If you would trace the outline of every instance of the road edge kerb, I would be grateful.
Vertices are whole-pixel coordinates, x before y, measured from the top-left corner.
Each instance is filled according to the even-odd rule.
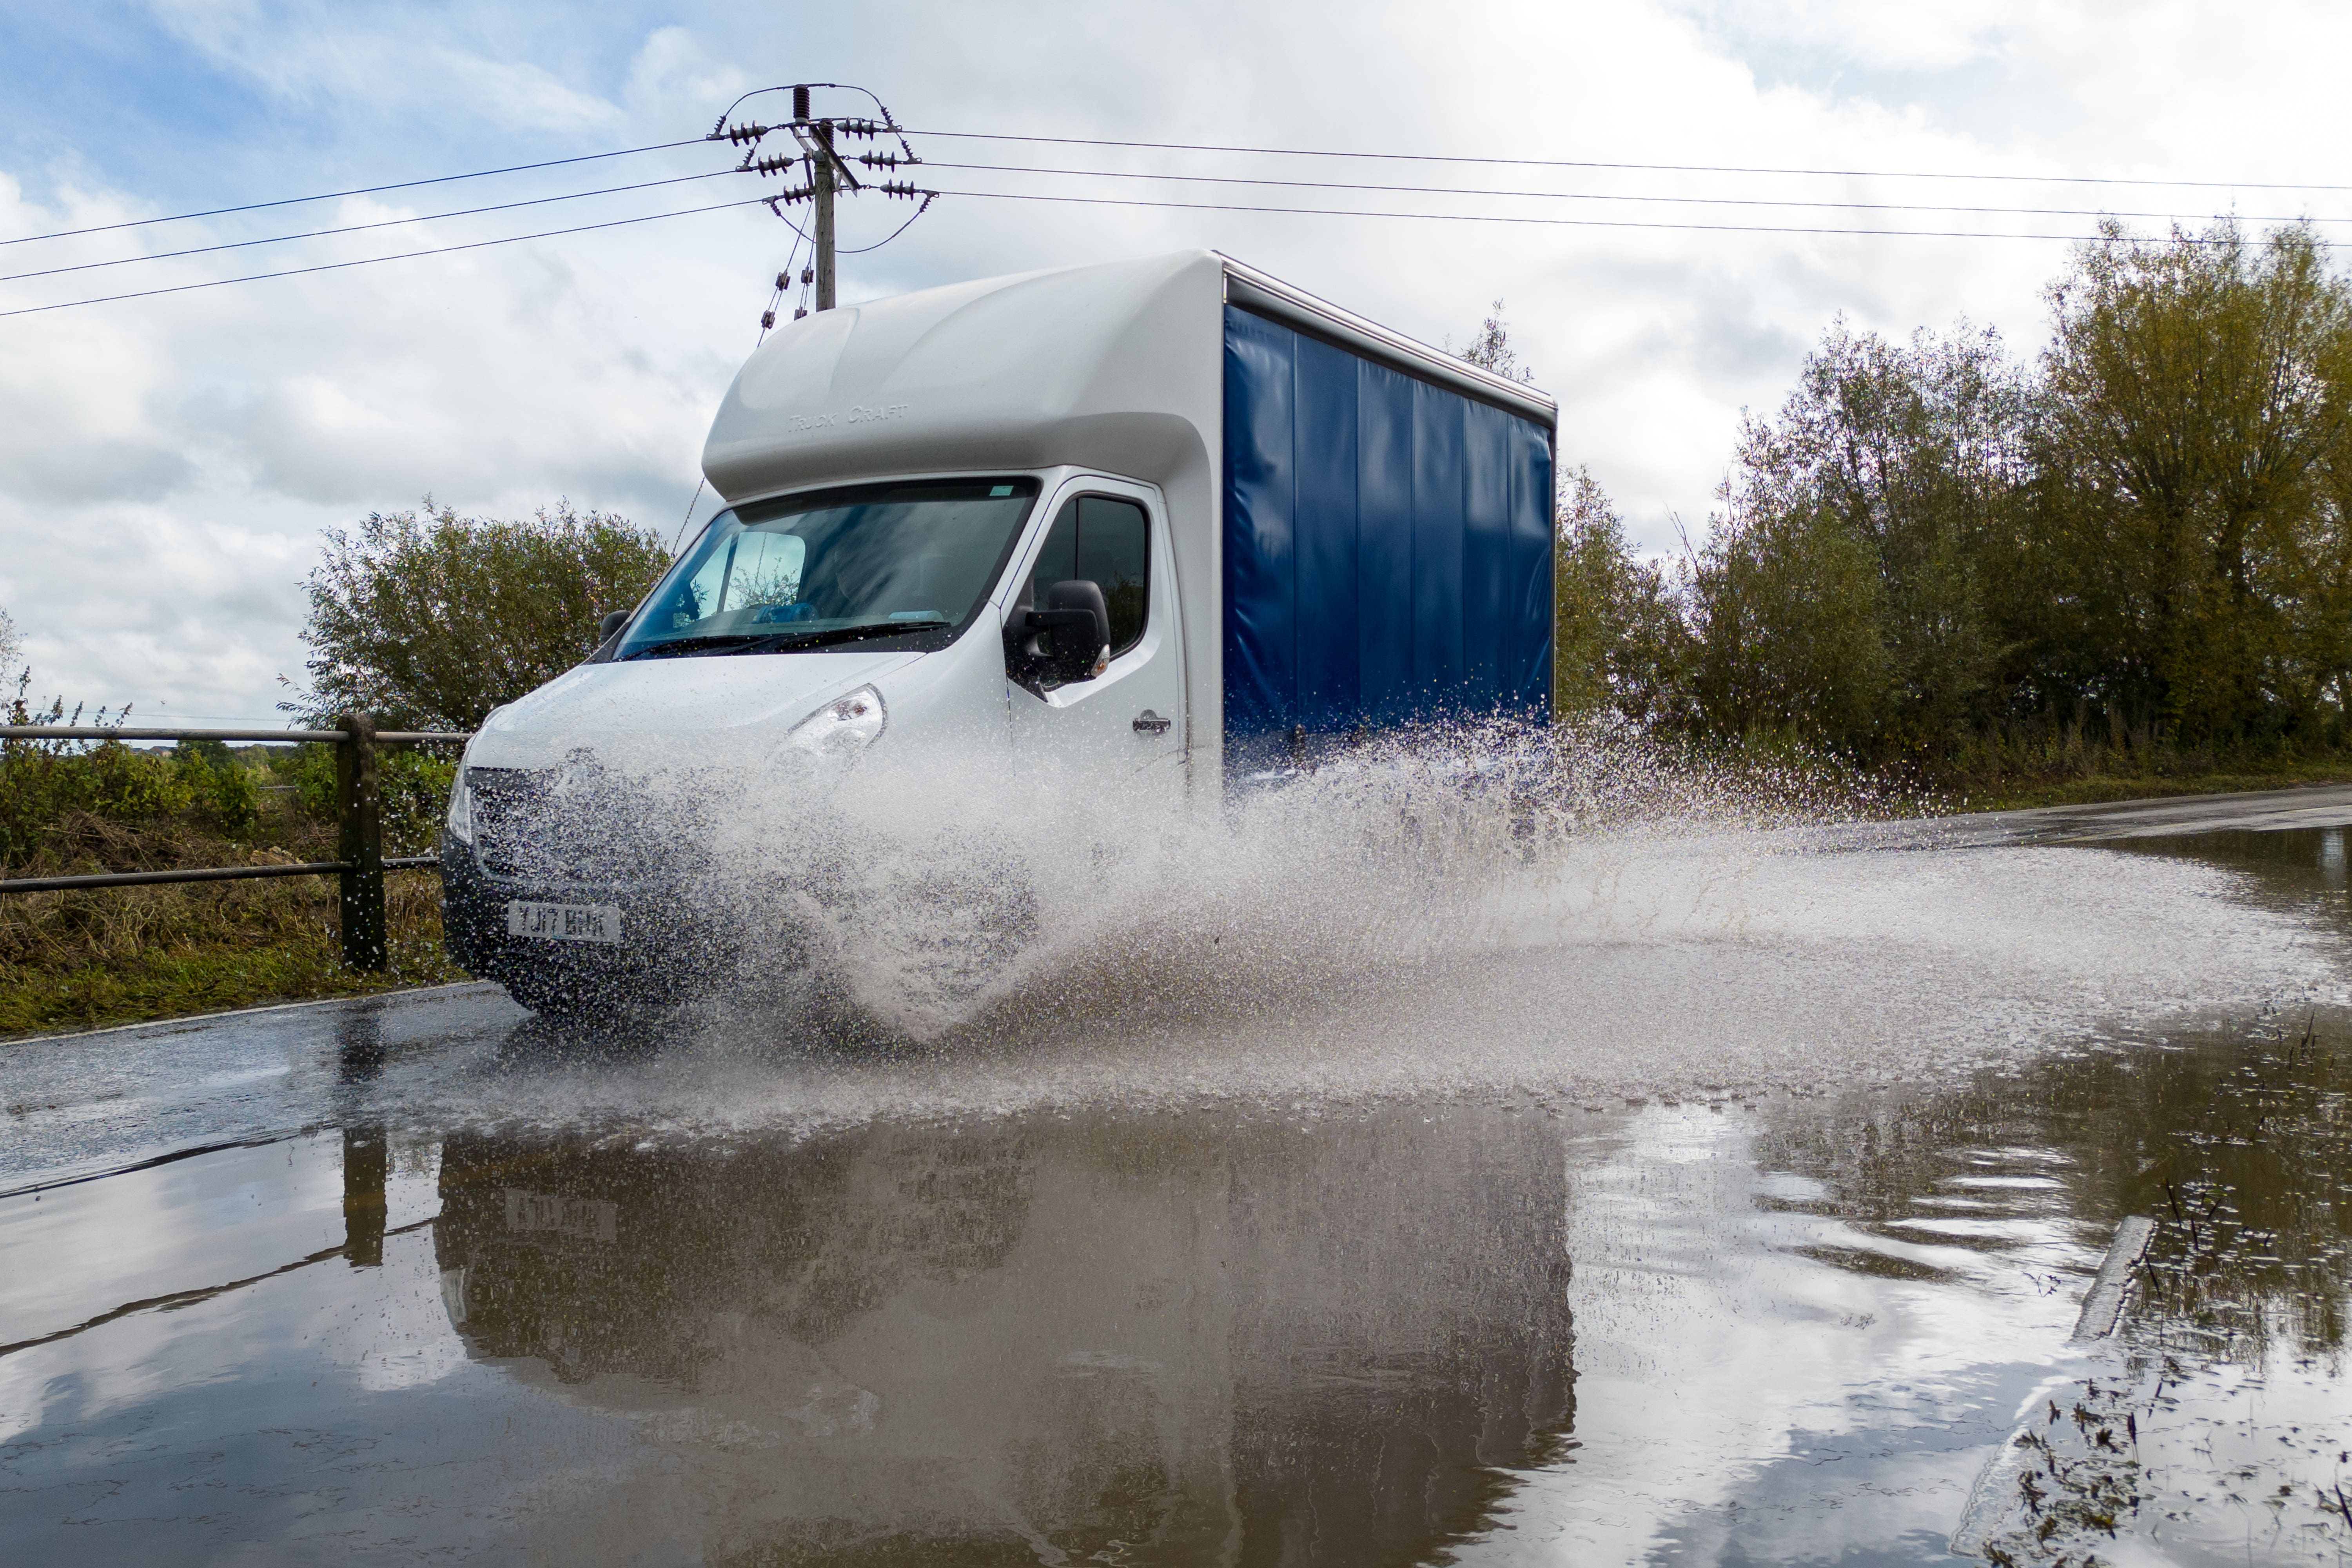
[[[411,997],[469,990],[502,991],[494,981],[467,981],[419,986],[401,987],[211,1012],[182,1014],[137,1022],[42,1035],[0,1037],[0,1052],[32,1045],[66,1040],[81,1040],[99,1036],[299,1009],[352,1003],[394,996]]]

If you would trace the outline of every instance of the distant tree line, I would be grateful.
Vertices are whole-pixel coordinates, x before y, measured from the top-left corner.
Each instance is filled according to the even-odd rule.
[[[2047,290],[2053,335],[2033,363],[2012,362],[1993,332],[1967,329],[1896,342],[1833,323],[1776,416],[1747,419],[1706,539],[1669,563],[1647,562],[1628,546],[1620,518],[1587,472],[1565,474],[1559,511],[1557,706],[1563,714],[1612,713],[1654,731],[1709,739],[1769,738],[1937,775],[2309,757],[2352,742],[2352,292],[2306,226],[2252,242],[2226,226],[2151,245],[2110,226]]]

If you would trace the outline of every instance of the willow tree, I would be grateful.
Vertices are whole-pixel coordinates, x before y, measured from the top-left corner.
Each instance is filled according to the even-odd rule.
[[[1606,494],[1586,468],[1580,466],[1562,474],[1556,516],[1554,709],[1563,719],[1610,710],[1644,726],[1683,720],[1693,644],[1675,586],[1658,563],[1637,557]]]
[[[1739,446],[1691,586],[1706,649],[1699,661],[1701,705],[1716,728],[1781,728],[1873,757],[1931,757],[1999,706],[2000,643],[1988,622],[1988,563],[2003,558],[2026,466],[2028,390],[1992,334],[1962,328],[1945,339],[1922,331],[1903,342],[1853,331],[1839,320],[1803,364],[1797,386],[1774,417],[1744,419]]]
[[[2164,730],[2192,742],[2254,739],[2326,725],[2344,698],[2345,500],[2352,462],[2352,289],[2328,268],[2307,225],[2250,244],[2232,224],[2147,245],[2110,224],[2050,292],[2054,336],[2044,356],[2040,434],[2043,484],[2037,552],[2049,611],[2039,631],[2048,666],[2139,731]]]

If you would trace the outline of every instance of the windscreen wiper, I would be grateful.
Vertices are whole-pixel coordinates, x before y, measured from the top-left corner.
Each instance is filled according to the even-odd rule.
[[[659,642],[620,656],[621,660],[689,653],[710,647],[758,638],[758,634],[733,633],[707,635]]]
[[[866,624],[829,629],[782,633],[761,637],[724,651],[728,655],[786,651],[921,631],[948,629],[944,621],[900,622],[865,623]]]

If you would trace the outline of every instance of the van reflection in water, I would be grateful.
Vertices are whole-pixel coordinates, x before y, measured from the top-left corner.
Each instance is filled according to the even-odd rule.
[[[663,1150],[587,1137],[453,1136],[445,1145],[436,1237],[447,1307],[472,1353],[578,1405],[635,1416],[641,1442],[664,1453],[597,1487],[582,1538],[614,1545],[665,1518],[725,1563],[1365,1563],[1419,1560],[1490,1522],[1511,1474],[1557,1449],[1573,1413],[1562,1143],[1544,1116],[1459,1110],[1213,1129],[1206,1115],[1119,1121],[1047,1115],[971,1127],[880,1127],[835,1139]]]

